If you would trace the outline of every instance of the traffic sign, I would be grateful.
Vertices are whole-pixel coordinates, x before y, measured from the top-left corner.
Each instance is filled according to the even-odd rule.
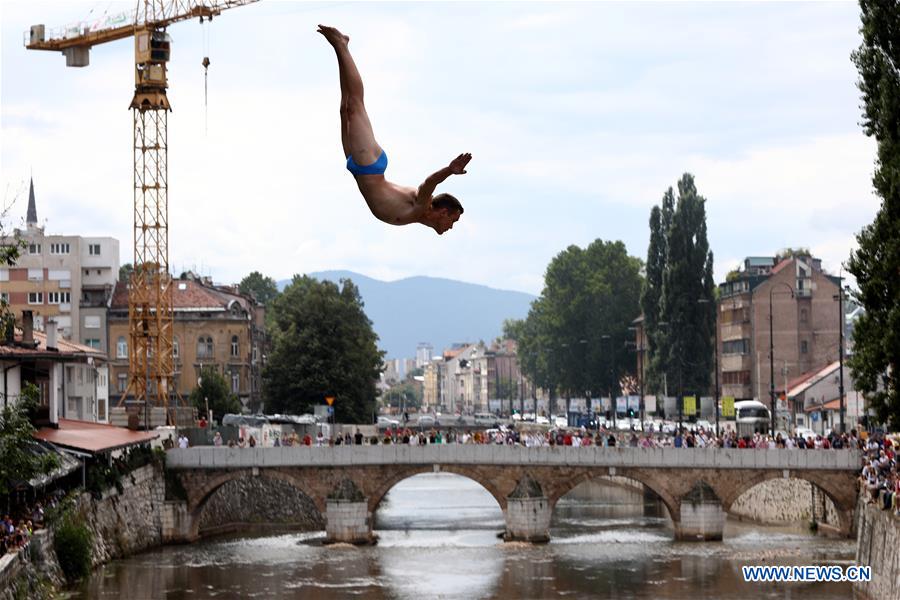
[[[333,405],[335,398],[334,396],[326,396],[325,398],[326,402],[330,408]]]

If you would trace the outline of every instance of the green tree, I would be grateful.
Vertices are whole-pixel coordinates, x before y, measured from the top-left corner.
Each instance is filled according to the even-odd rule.
[[[18,229],[13,229],[11,234],[7,234],[5,230],[9,208],[5,207],[0,213],[0,266],[10,266],[15,265],[25,245],[25,241],[20,235]],[[15,324],[15,317],[6,300],[0,298],[0,343],[13,335]]]
[[[189,397],[190,403],[198,409],[201,415],[205,415],[207,406],[213,413],[214,418],[221,419],[224,414],[237,414],[241,412],[241,403],[237,396],[231,392],[226,380],[214,366],[204,366],[201,371],[199,385],[193,389]]]
[[[377,337],[364,311],[358,288],[348,279],[341,280],[340,285],[306,276],[294,276],[292,282],[271,304],[273,348],[263,373],[263,390],[267,411],[297,414],[313,412],[313,406],[323,404],[326,395],[333,395],[336,418],[342,422],[370,423],[376,397],[376,383],[383,368],[384,352],[377,350]]]
[[[421,406],[423,393],[422,386],[415,382],[405,381],[393,386],[384,393],[385,403],[391,406],[399,408],[402,406],[408,410],[413,408],[417,408]]]
[[[851,56],[860,74],[858,84],[863,100],[863,128],[866,135],[875,138],[878,150],[873,185],[881,200],[881,206],[873,221],[857,235],[859,248],[849,256],[848,270],[855,276],[858,287],[856,298],[866,310],[854,327],[854,354],[848,362],[856,385],[864,394],[879,419],[894,429],[900,427],[900,303],[900,178],[900,42],[900,5],[894,0],[860,0],[862,44]]]
[[[678,200],[666,237],[666,264],[663,272],[659,319],[656,330],[650,332],[656,342],[657,357],[651,357],[651,363],[657,366],[657,386],[659,373],[665,373],[670,391],[675,385],[679,394],[690,392],[701,394],[709,389],[714,357],[714,342],[716,311],[715,302],[715,286],[713,278],[713,254],[709,249],[706,226],[705,199],[698,194],[692,175],[685,173],[678,183]]]
[[[251,295],[259,302],[264,305],[268,306],[279,294],[276,281],[272,278],[263,275],[256,270],[242,279],[239,285],[239,290],[242,294]]]
[[[129,283],[134,269],[132,263],[126,263],[121,265],[119,270],[118,277],[118,281],[124,283]]]
[[[34,384],[26,383],[16,403],[8,402],[0,412],[0,490],[12,491],[16,485],[30,480],[37,475],[47,473],[57,466],[58,463],[54,454],[37,454],[29,451],[36,443],[31,435],[36,431],[29,418],[36,408],[40,392]]]
[[[631,321],[639,310],[641,260],[628,255],[623,242],[607,242],[597,239],[585,249],[572,245],[554,258],[547,268],[544,288],[522,325],[511,325],[510,332],[518,336],[520,363],[523,371],[537,386],[564,394],[567,398],[573,395],[619,393],[619,383],[623,375],[633,371],[634,360],[625,346]]]

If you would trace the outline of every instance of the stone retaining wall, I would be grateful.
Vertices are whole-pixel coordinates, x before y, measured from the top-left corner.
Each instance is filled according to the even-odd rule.
[[[165,499],[165,480],[162,467],[150,464],[137,469],[122,478],[122,493],[113,488],[106,490],[100,500],[93,499],[89,493],[82,494],[76,505],[76,510],[84,516],[93,536],[92,560],[95,566],[116,558],[127,556],[160,545],[162,541],[162,516]]]
[[[854,583],[855,590],[862,593],[863,597],[874,600],[900,598],[900,517],[894,516],[890,510],[881,510],[877,504],[866,504],[865,494],[860,494],[860,501],[857,510],[857,529],[858,533],[856,565],[871,566],[872,578],[869,583]]]
[[[56,597],[56,590],[65,582],[52,545],[52,533],[48,530],[39,530],[34,533],[28,550],[0,556],[0,600],[42,600]]]
[[[773,479],[758,484],[740,496],[731,506],[729,514],[736,517],[763,523],[810,522],[812,518],[812,483],[801,479]],[[830,524],[838,524],[839,520],[833,502],[819,490],[816,495],[816,518]],[[822,501],[825,507],[823,512]]]

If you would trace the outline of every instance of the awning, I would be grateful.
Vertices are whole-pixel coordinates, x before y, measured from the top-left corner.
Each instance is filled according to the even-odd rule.
[[[59,429],[44,427],[33,434],[36,439],[52,443],[63,448],[86,452],[94,454],[146,443],[158,437],[160,433],[153,431],[136,431],[116,426],[98,423],[65,419],[59,419]]]
[[[33,449],[37,453],[53,453],[57,456],[58,466],[50,472],[46,474],[40,474],[29,480],[28,485],[35,487],[43,486],[82,467],[82,462],[76,458],[52,446],[52,444],[36,444]]]

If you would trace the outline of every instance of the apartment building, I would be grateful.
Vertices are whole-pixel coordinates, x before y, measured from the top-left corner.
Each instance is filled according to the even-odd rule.
[[[33,181],[30,185],[25,229],[15,231],[26,244],[22,253],[14,266],[0,268],[0,295],[9,305],[14,314],[21,315],[24,310],[32,311],[35,331],[44,331],[47,321],[52,318],[56,323],[60,337],[107,353],[109,349],[106,318],[107,306],[118,276],[119,264],[119,242],[114,238],[48,234],[38,223]],[[9,243],[11,238],[3,238],[0,243]]]
[[[795,252],[783,257],[747,257],[741,269],[731,272],[726,282],[719,284],[718,319],[717,326],[721,395],[742,399],[757,399],[768,404],[770,400],[771,365],[774,369],[776,395],[784,392],[788,382],[804,374],[818,370],[838,359],[840,331],[842,325],[841,304],[838,300],[841,279],[822,271],[821,260],[801,252]],[[779,404],[778,412],[788,410],[783,404]],[[770,343],[774,351],[770,363]]]
[[[265,308],[251,297],[240,294],[234,287],[213,285],[210,280],[186,274],[185,278],[173,282],[175,387],[182,398],[187,398],[196,386],[203,368],[213,367],[224,377],[230,389],[240,400],[244,406],[259,407],[261,403],[261,373],[268,350],[268,340],[265,330]],[[130,339],[128,316],[128,302],[129,290],[126,283],[118,283],[109,310],[109,336],[114,348],[110,355],[110,371],[111,393],[117,403],[128,390],[128,346]]]

